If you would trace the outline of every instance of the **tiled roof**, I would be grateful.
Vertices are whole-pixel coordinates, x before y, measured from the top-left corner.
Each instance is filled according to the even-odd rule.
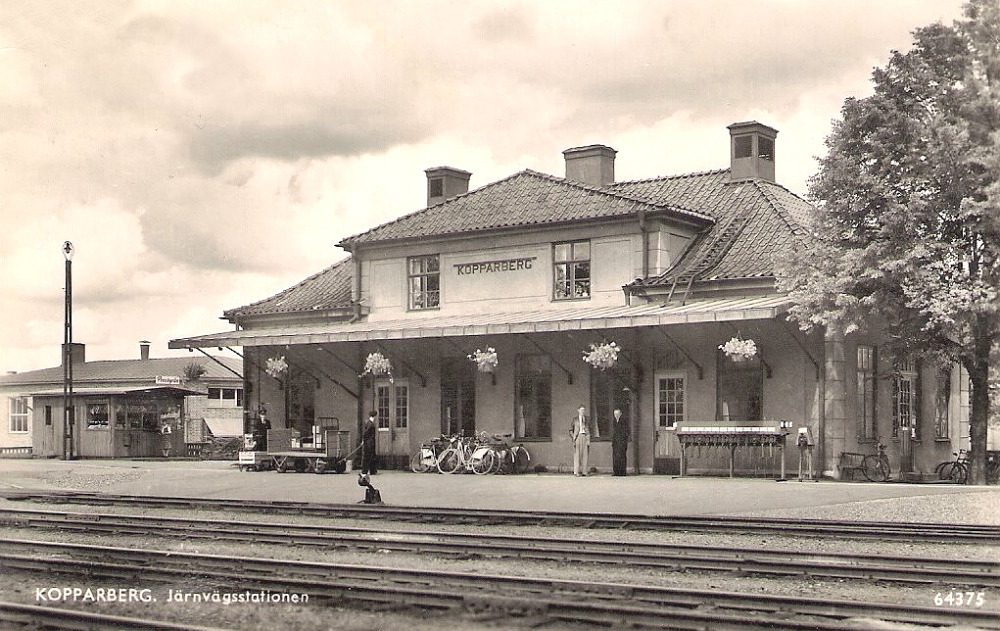
[[[553,224],[577,220],[609,218],[633,215],[639,212],[669,212],[700,223],[709,223],[710,217],[702,212],[685,207],[678,202],[656,202],[624,190],[592,186],[528,169],[430,207],[409,214],[360,234],[345,238],[339,245],[348,248],[358,244],[436,236],[471,233],[486,230]]]
[[[199,354],[188,357],[181,357],[121,360],[105,360],[81,362],[73,365],[73,386],[81,386],[105,383],[152,383],[157,376],[174,376],[183,377],[185,367],[192,362],[199,364],[205,368],[205,372],[201,378],[201,382],[240,382],[238,377],[215,362]],[[0,387],[25,384],[61,384],[63,380],[63,367],[55,367],[4,375],[0,376]],[[216,359],[242,375],[242,360],[234,357],[216,357]]]
[[[270,297],[254,303],[225,311],[224,317],[231,320],[249,316],[269,314],[284,314],[302,312],[312,313],[318,311],[342,309],[350,307],[352,303],[352,272],[351,257],[347,257],[322,271],[309,277],[297,284]]]
[[[768,278],[774,275],[773,255],[807,240],[805,226],[809,220],[810,205],[779,185],[762,180],[748,180],[730,183],[728,169],[686,175],[612,184],[609,188],[624,191],[656,201],[672,201],[713,216],[717,221],[711,228],[698,237],[681,259],[670,269],[658,276],[634,282],[632,286],[651,287],[671,285],[677,280],[698,282],[729,279]]]

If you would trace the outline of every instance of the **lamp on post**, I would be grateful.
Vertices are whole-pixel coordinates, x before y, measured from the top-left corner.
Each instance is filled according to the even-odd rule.
[[[65,260],[65,300],[64,323],[63,370],[64,421],[63,425],[64,433],[63,459],[71,461],[74,457],[74,427],[75,415],[73,409],[73,365],[72,332],[72,259],[74,252],[74,245],[69,241],[65,241],[62,246],[62,250]]]

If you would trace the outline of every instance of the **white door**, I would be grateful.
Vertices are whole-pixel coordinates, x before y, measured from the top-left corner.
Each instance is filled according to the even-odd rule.
[[[409,443],[409,387],[406,379],[395,379],[393,383],[387,380],[378,380],[375,385],[376,410],[378,414],[376,449],[377,454],[385,456],[404,456],[408,457],[410,448]]]
[[[654,381],[654,472],[669,474],[680,474],[680,444],[676,436],[677,427],[685,421],[688,406],[686,389],[687,383],[687,375],[685,371],[656,371]]]

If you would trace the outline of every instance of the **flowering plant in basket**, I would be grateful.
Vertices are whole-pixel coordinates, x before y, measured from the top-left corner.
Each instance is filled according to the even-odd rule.
[[[376,376],[383,376],[388,375],[392,379],[392,367],[390,361],[380,351],[369,353],[366,359],[364,370],[362,376],[369,374]]]
[[[266,363],[265,372],[273,378],[277,379],[289,368],[284,356],[272,357],[267,359]]]
[[[493,372],[498,364],[498,356],[496,350],[492,347],[487,347],[485,351],[478,349],[472,354],[467,355],[468,359],[476,363],[479,371],[489,373]]]
[[[603,370],[613,367],[617,363],[618,355],[621,350],[619,346],[614,342],[602,342],[602,343],[590,345],[590,350],[583,353],[583,360],[594,367]]]
[[[741,339],[737,336],[732,338],[724,344],[720,345],[719,348],[728,357],[737,362],[746,361],[756,356],[757,352],[757,347],[755,343],[752,339]]]

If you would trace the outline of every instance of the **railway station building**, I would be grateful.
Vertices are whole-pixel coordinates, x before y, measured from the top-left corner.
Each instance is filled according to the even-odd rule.
[[[73,409],[72,456],[87,458],[109,458],[185,456],[189,445],[199,445],[205,440],[206,430],[220,434],[240,435],[244,424],[242,362],[239,358],[189,357],[150,358],[148,342],[140,342],[140,359],[86,361],[84,344],[74,342],[68,352],[61,353],[65,361],[72,361]],[[63,457],[67,451],[63,366],[0,375],[0,455],[11,457]],[[193,373],[189,367],[193,365],[200,366]],[[164,427],[171,428],[165,436]]]
[[[303,435],[320,426],[357,431],[370,408],[378,412],[378,451],[385,466],[403,466],[421,444],[443,433],[510,434],[529,449],[533,463],[554,472],[572,470],[571,422],[581,404],[597,422],[589,463],[602,471],[611,469],[611,412],[620,407],[631,423],[629,471],[677,473],[684,453],[686,472],[774,476],[781,453],[771,436],[787,431],[790,463],[800,427],[807,431],[818,474],[837,476],[844,452],[874,453],[879,437],[886,443],[893,470],[898,472],[902,433],[912,426],[914,470],[927,473],[968,441],[968,382],[958,367],[942,372],[909,357],[889,357],[876,337],[805,333],[786,317],[791,302],[776,289],[773,257],[808,242],[809,204],[774,181],[777,130],[754,121],[731,124],[718,140],[730,144],[730,164],[717,170],[628,181],[614,179],[615,150],[602,144],[566,149],[564,178],[527,169],[470,191],[470,173],[450,166],[426,169],[427,197],[423,208],[339,242],[349,256],[276,295],[224,312],[233,330],[172,340],[169,347],[243,347],[247,417],[266,415],[274,427],[297,428]]]

